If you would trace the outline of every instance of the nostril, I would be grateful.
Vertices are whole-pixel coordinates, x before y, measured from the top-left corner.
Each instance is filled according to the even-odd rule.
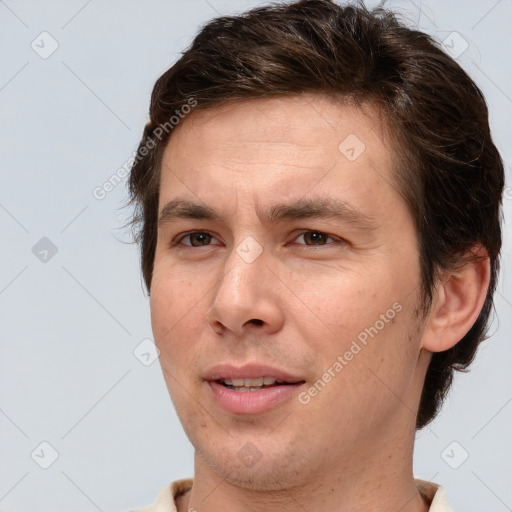
[[[209,328],[216,334],[223,334],[224,328],[223,324],[217,321],[216,320],[213,324],[209,323],[208,324]]]
[[[254,319],[250,320],[250,323],[257,325],[262,325],[263,323],[263,321],[259,319]]]

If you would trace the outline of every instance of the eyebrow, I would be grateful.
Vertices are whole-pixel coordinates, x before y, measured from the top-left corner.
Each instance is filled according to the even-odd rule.
[[[281,203],[265,208],[263,212],[263,217],[268,223],[273,224],[288,220],[299,220],[311,218],[316,219],[332,219],[342,221],[362,230],[371,230],[376,229],[377,225],[376,221],[344,201],[333,198],[319,198],[315,199],[302,199],[290,204]],[[158,225],[160,226],[178,219],[190,219],[226,222],[226,219],[212,208],[189,200],[177,198],[167,203],[162,209],[159,216]]]

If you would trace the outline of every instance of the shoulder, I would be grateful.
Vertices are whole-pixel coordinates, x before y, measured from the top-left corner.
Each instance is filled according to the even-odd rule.
[[[164,486],[160,491],[155,500],[151,505],[144,507],[131,510],[130,512],[176,512],[176,498],[180,495],[188,491],[192,487],[193,479],[191,478],[177,480]]]
[[[453,512],[453,509],[449,506],[444,488],[440,485],[435,483],[419,479],[415,479],[415,483],[421,495],[430,505],[429,512]]]

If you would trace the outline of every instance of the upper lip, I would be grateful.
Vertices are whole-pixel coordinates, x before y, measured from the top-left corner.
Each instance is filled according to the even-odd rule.
[[[203,378],[208,381],[214,381],[222,379],[233,379],[267,377],[272,377],[277,380],[289,383],[293,383],[304,382],[304,379],[299,376],[292,374],[277,368],[266,365],[253,363],[241,366],[237,366],[230,364],[219,364],[209,369]]]

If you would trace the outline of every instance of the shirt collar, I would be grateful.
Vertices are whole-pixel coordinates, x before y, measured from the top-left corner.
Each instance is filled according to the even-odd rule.
[[[183,479],[177,480],[163,487],[157,497],[154,503],[150,506],[134,510],[131,512],[177,512],[176,503],[176,499],[182,494],[188,491],[192,486],[193,482],[192,478]],[[447,501],[445,491],[443,487],[434,483],[419,479],[415,479],[416,486],[421,495],[430,505],[429,512],[453,512]]]

